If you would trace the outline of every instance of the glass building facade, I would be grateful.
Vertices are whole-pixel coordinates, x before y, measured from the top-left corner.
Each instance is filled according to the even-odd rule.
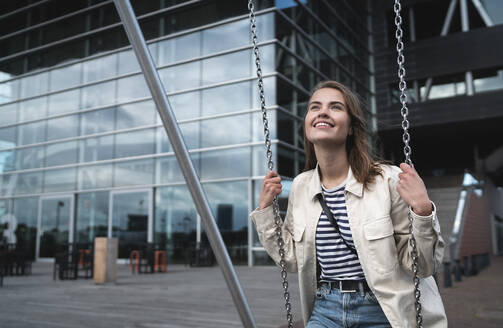
[[[1,226],[4,238],[30,251],[34,259],[52,258],[58,243],[92,243],[95,237],[106,236],[119,238],[119,257],[126,258],[132,248],[141,243],[153,243],[167,250],[169,263],[183,262],[186,250],[196,244],[209,245],[202,225],[136,59],[128,42],[112,1],[27,1],[0,4],[0,216],[8,223]],[[256,206],[266,166],[261,116],[246,4],[236,1],[133,1],[133,6],[155,62],[223,238],[234,264],[263,264],[269,261],[257,238],[247,214]],[[304,162],[302,122],[309,91],[320,79],[336,79],[350,86],[359,94],[370,115],[374,111],[372,65],[368,27],[369,14],[367,1],[321,1],[257,1],[257,20],[274,160],[285,181],[281,203],[284,207],[291,179],[303,170]]]

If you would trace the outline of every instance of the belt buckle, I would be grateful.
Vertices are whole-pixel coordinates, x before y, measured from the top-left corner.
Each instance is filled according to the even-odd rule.
[[[348,293],[355,292],[358,290],[353,289],[343,290],[342,286],[342,282],[343,281],[339,280],[339,289],[340,293]]]

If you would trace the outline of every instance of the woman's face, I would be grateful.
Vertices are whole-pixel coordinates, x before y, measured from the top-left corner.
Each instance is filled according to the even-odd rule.
[[[332,88],[322,88],[314,93],[309,102],[305,119],[305,131],[308,140],[314,144],[345,144],[348,134],[352,134],[350,123],[350,119],[343,95],[339,90]]]

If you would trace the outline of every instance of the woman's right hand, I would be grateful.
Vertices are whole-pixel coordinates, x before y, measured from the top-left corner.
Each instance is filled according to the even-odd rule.
[[[274,171],[270,171],[265,177],[262,184],[262,188],[261,193],[259,199],[259,208],[260,210],[265,208],[272,204],[274,197],[280,194],[282,191],[281,179],[278,174]]]

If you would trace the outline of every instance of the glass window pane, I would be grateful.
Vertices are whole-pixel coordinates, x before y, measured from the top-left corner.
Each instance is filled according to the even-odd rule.
[[[76,89],[72,90],[55,94],[49,95],[49,115],[55,115],[79,110],[79,104],[80,90]]]
[[[239,21],[203,30],[203,55],[248,45],[250,41],[249,31],[250,27],[248,20],[241,20]]]
[[[0,150],[3,149],[11,148],[16,146],[16,138],[17,126],[12,126],[14,127],[0,128]]]
[[[17,150],[12,150],[10,151],[6,151],[0,152],[0,173],[2,173],[12,171],[16,169],[15,167],[15,163],[16,153],[19,157],[19,154]]]
[[[169,97],[169,100],[173,110],[176,118],[178,121],[182,120],[195,118],[200,116],[200,97],[201,91],[195,91],[193,92],[185,93],[173,95]],[[160,117],[161,116],[157,115],[158,119],[157,123],[161,123]]]
[[[252,114],[252,120],[253,125],[252,134],[252,142],[260,141],[264,142],[264,136],[263,117],[261,112],[256,112]],[[270,133],[270,139],[272,140],[277,138],[277,126],[276,122],[277,110],[268,110],[267,113],[268,122],[268,126]]]
[[[89,86],[82,88],[82,101],[81,108],[90,108],[115,104],[116,96],[115,87],[116,89],[116,81],[111,81]]]
[[[4,175],[0,175],[0,195],[3,196],[9,196],[13,195],[15,191],[15,187],[11,181],[18,181],[13,179],[17,179],[17,175],[15,174],[10,175],[6,174],[2,174]]]
[[[46,166],[52,166],[70,164],[77,163],[78,147],[78,141],[70,141],[72,142],[67,142],[52,144],[46,146]]]
[[[149,154],[153,154],[155,151],[155,129],[146,129],[148,130],[135,131],[117,134],[115,141],[115,158],[137,156]]]
[[[0,114],[1,120],[0,125],[6,125],[13,124],[18,122],[18,103],[15,103],[11,104],[0,106]]]
[[[252,176],[264,176],[268,173],[267,158],[265,152],[265,145],[256,146],[252,147]],[[272,144],[271,148],[273,156],[273,162],[276,163],[276,157],[277,144]]]
[[[44,176],[44,192],[69,191],[75,190],[76,176],[76,168],[66,168],[68,169],[46,170]]]
[[[113,158],[114,138],[113,134],[108,136],[105,136],[93,138],[85,139],[80,141],[80,162],[88,162],[106,160]]]
[[[137,127],[147,125],[151,125],[155,123],[157,112],[153,101],[146,101],[142,102],[126,105],[121,105],[117,106],[117,124],[116,129],[124,129]]]
[[[251,82],[244,82],[240,83],[232,84],[213,88],[205,89],[202,92],[202,101],[203,107],[202,112],[202,116],[212,115],[248,109],[252,107],[251,97],[252,95],[252,86]]]
[[[83,63],[83,82],[88,83],[102,80],[114,77],[117,75],[117,67],[118,63],[117,54],[112,54],[87,61]]]
[[[20,80],[20,97],[25,98],[38,95],[43,94],[48,92],[48,72],[43,72],[45,73],[41,73],[25,77]]]
[[[13,81],[5,82],[0,84],[0,104],[1,104],[17,100],[19,99],[20,87],[19,89],[20,84],[19,80],[15,80]],[[2,76],[2,73],[0,73],[0,80]]]
[[[158,65],[161,66],[169,64],[175,62],[183,60],[200,56],[200,32],[197,32],[162,41],[158,43],[159,56]]]
[[[194,246],[196,241],[197,212],[188,190],[186,186],[170,186],[166,187],[158,188],[156,193],[155,210],[154,242],[167,250],[168,263],[184,263],[187,249]]]
[[[169,67],[159,70],[159,74],[164,87],[167,92],[171,92],[176,91],[193,88],[200,86],[200,62],[191,62],[185,64]]]
[[[195,149],[200,147],[199,144],[200,140],[199,133],[199,128],[200,122],[193,122],[189,123],[184,123],[179,125],[180,129],[182,133],[183,139],[188,149]],[[164,127],[162,127],[157,129],[158,137],[157,153],[161,153],[172,152],[173,150]]]
[[[16,160],[16,169],[19,170],[29,169],[36,168],[40,168],[44,166],[44,158],[45,160],[44,151],[45,147],[41,146],[42,147],[33,147],[17,149],[16,152],[17,153]]]
[[[86,135],[105,132],[113,131],[115,122],[115,114],[116,108],[114,107],[99,110],[87,112],[81,114],[81,135]]]
[[[41,97],[32,99],[24,101],[19,103],[20,121],[24,121],[33,120],[41,118],[46,117],[47,113],[47,97]]]
[[[249,50],[248,50],[210,58],[203,60],[203,72],[202,79],[203,85],[222,82],[242,78],[246,78],[251,76],[251,54]]]
[[[79,63],[72,65],[50,71],[50,76],[51,86],[50,91],[54,91],[73,87],[78,85],[81,83],[81,79],[82,63]]]
[[[201,121],[201,132],[202,148],[232,144],[246,143],[250,142],[251,136],[250,132],[251,128],[250,114],[246,114],[242,115],[232,116],[227,117],[211,119]]]
[[[81,190],[112,187],[112,174],[113,168],[112,164],[105,164],[101,165],[83,166],[78,168],[78,189]]]
[[[231,149],[224,150],[201,152],[201,178],[204,179],[225,178],[236,177],[246,177],[250,176],[250,168],[251,164],[250,147]]]
[[[40,193],[42,190],[42,182],[43,172],[32,172],[28,173],[18,174],[16,182],[15,194],[19,195],[20,194],[25,194]]]
[[[72,115],[48,120],[48,126],[47,139],[48,141],[53,140],[66,138],[75,137],[79,135],[79,115]]]
[[[143,74],[139,74],[141,75],[136,75],[119,79],[118,82],[118,95],[117,102],[125,102],[141,98],[152,97],[148,88]]]
[[[42,142],[46,140],[46,124],[46,121],[37,122],[19,125],[19,145],[25,145],[29,144]]]
[[[248,237],[248,216],[249,212],[248,205],[248,181],[237,181],[235,182],[209,183],[203,184],[203,186],[218,227],[230,256],[234,264],[247,264]]]
[[[147,185],[152,184],[154,180],[154,159],[145,159],[143,160],[139,160],[123,162],[116,163],[114,167],[114,186],[118,187],[119,186]]]
[[[13,213],[17,221],[16,236],[18,248],[28,251],[30,261],[35,259],[35,255],[37,228],[38,207],[39,197],[25,197],[23,198],[18,198],[13,200]]]
[[[276,100],[276,77],[270,77],[265,79],[264,80],[264,86],[265,94],[266,106],[272,106],[278,104],[282,104]],[[260,108],[260,100],[258,88],[256,84],[254,84],[252,89],[253,93],[252,97],[253,103],[252,108]],[[291,93],[292,89],[289,85],[287,85]]]
[[[184,177],[177,160],[175,156],[169,156],[156,159],[157,168],[157,174],[156,183],[159,184],[177,183],[185,181]],[[190,153],[191,160],[195,169],[198,174],[199,172],[199,164],[200,153]]]
[[[106,237],[108,230],[109,192],[93,192],[91,193],[79,193],[77,199],[77,213],[75,223],[75,230],[74,241],[78,243],[94,243],[94,237]]]

